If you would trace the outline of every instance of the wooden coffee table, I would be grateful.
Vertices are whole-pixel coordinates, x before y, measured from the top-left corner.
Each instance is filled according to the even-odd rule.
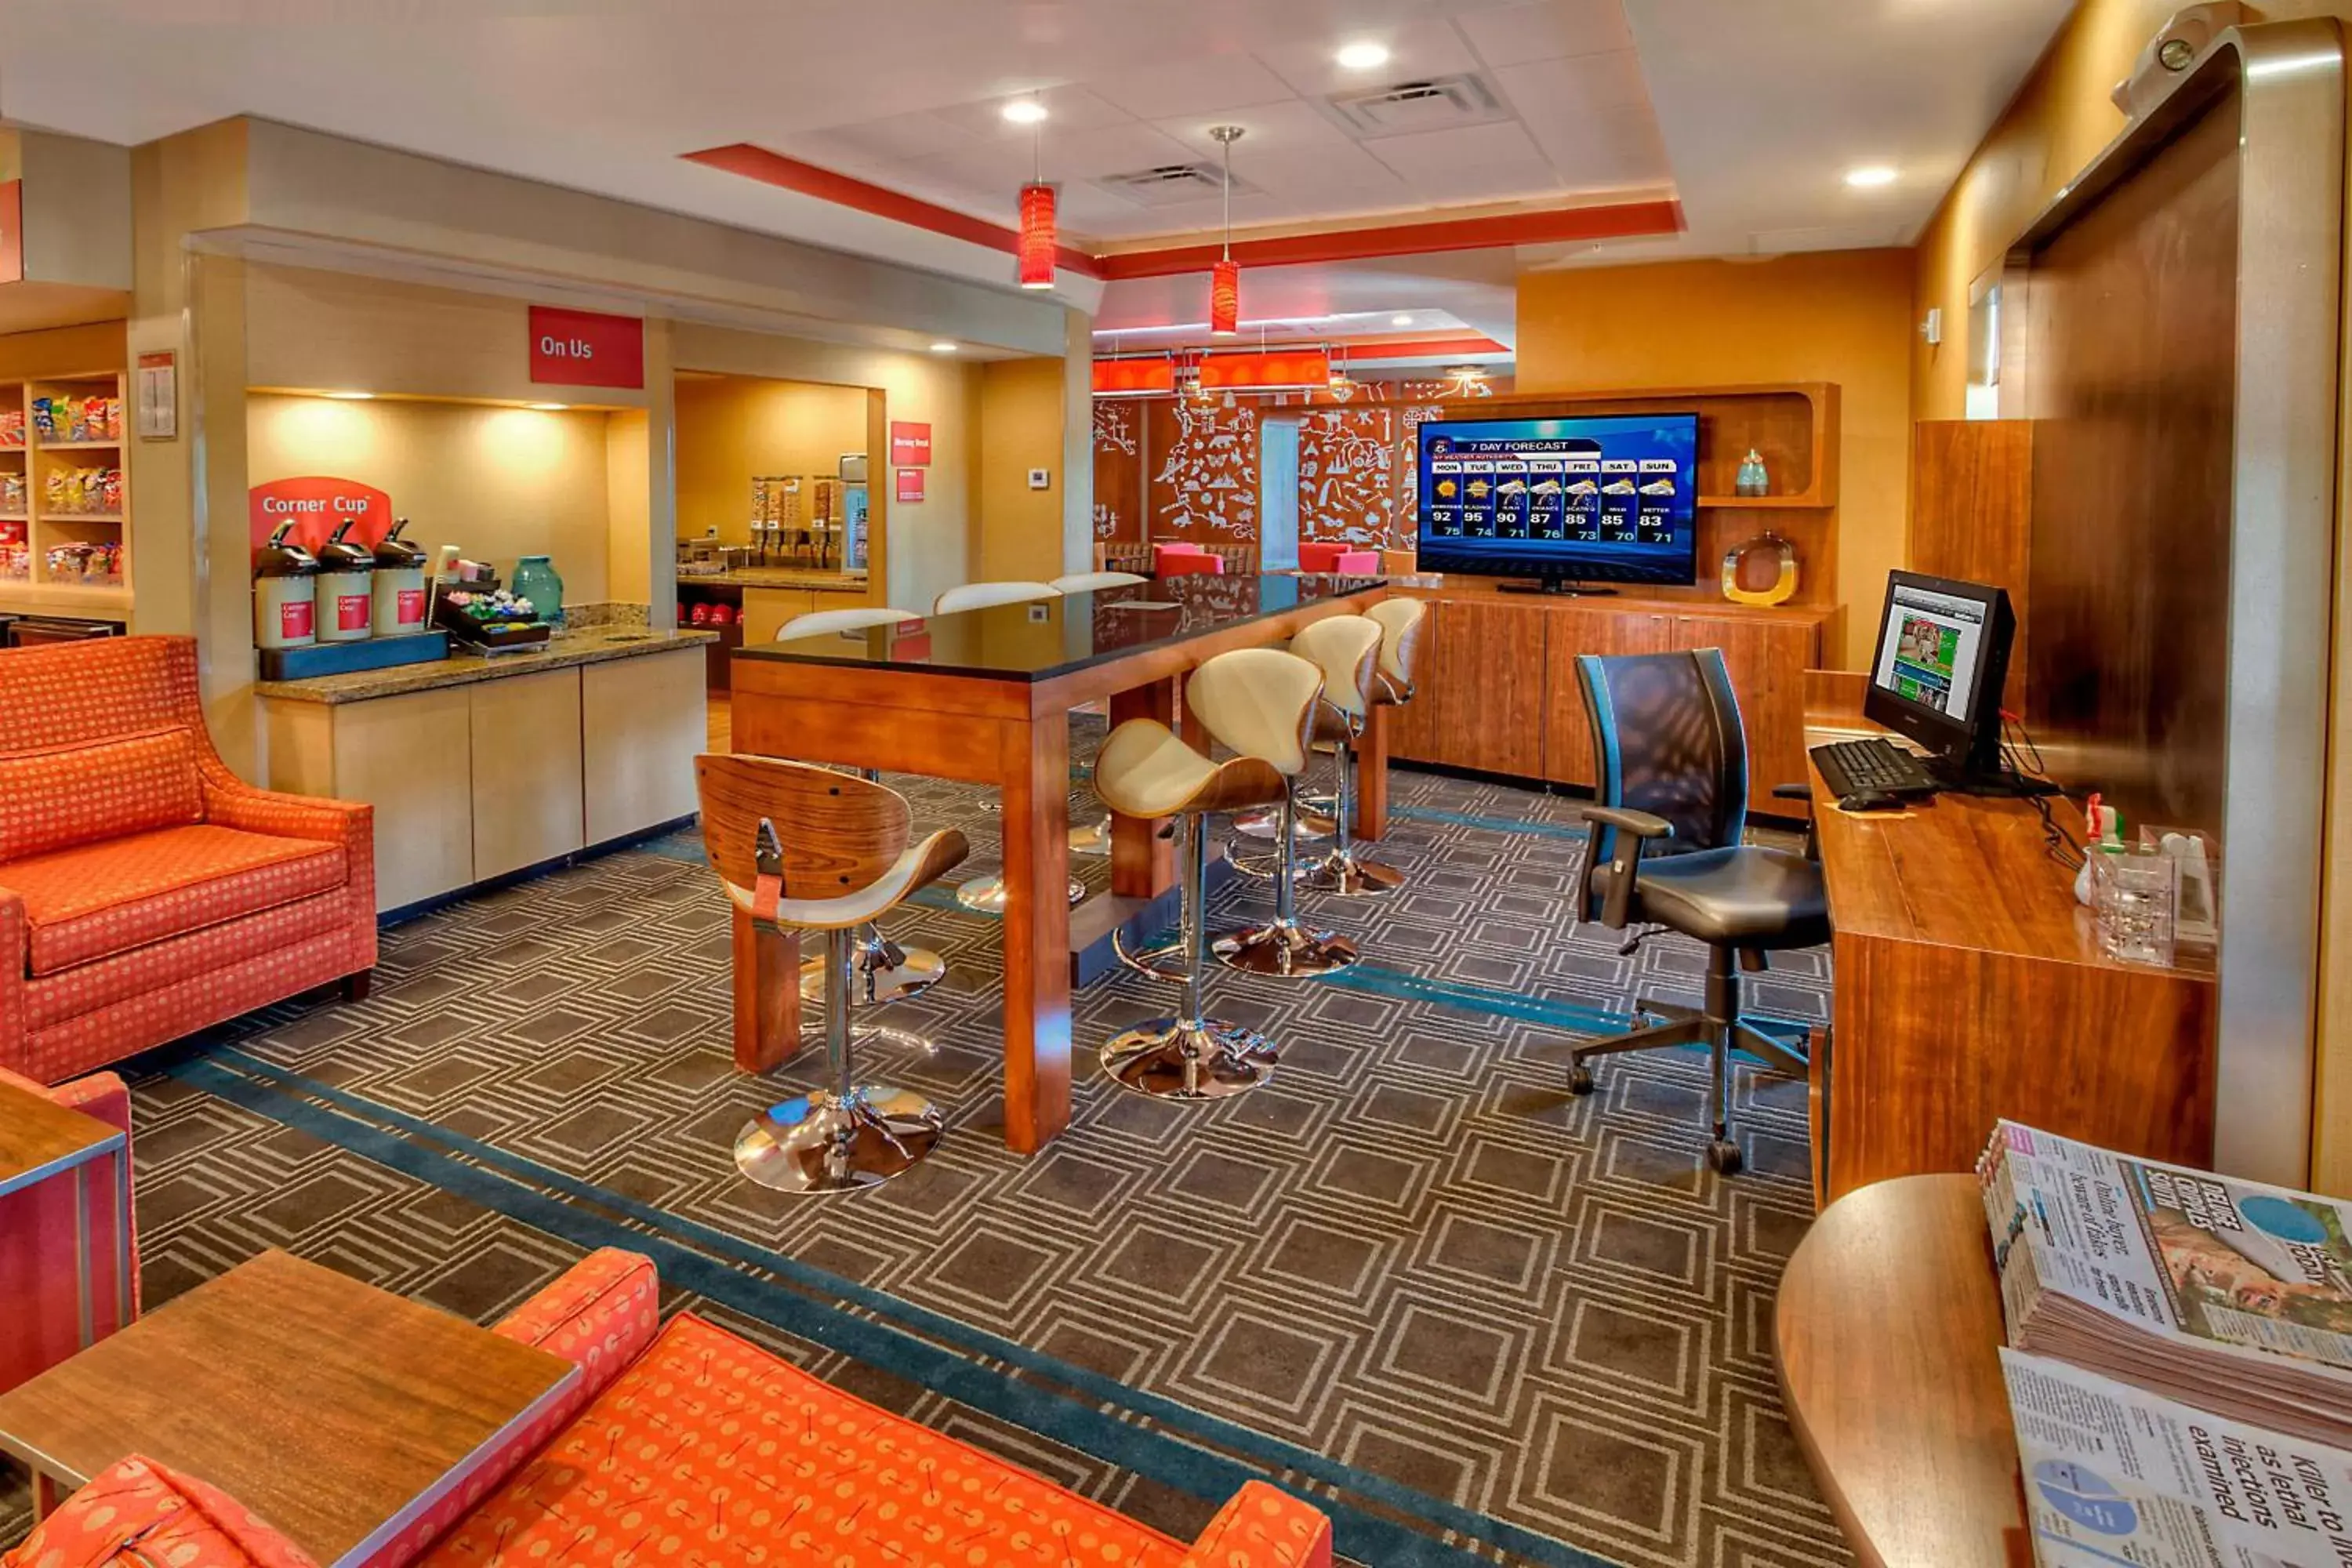
[[[95,1337],[90,1261],[92,1221],[88,1175],[90,1165],[103,1157],[113,1159],[116,1205],[115,1326],[130,1322],[132,1277],[129,1140],[119,1128],[40,1095],[8,1084],[0,1084],[0,1197],[71,1173],[75,1185],[75,1233],[79,1346],[88,1349]]]
[[[197,1288],[0,1397],[0,1447],[69,1491],[134,1451],[220,1487],[328,1568],[362,1562],[432,1505],[461,1475],[467,1462],[540,1414],[581,1375],[572,1362],[273,1249]]]

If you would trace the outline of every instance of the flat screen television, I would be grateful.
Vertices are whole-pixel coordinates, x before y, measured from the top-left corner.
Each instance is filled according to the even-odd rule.
[[[1450,419],[1421,425],[1418,444],[1418,562],[1421,569],[1534,579],[1547,591],[1570,591],[1581,584],[1688,584],[1696,580],[1696,479],[1698,418],[1695,412],[1626,416],[1548,418]]]

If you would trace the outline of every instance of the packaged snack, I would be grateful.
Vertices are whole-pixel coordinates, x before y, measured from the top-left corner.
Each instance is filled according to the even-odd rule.
[[[0,473],[0,513],[23,514],[28,510],[28,496],[26,477],[18,472]]]
[[[0,409],[0,447],[23,447],[26,444],[26,416],[21,408]]]

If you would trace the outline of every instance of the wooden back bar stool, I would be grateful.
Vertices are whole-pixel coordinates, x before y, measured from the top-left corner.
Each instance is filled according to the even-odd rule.
[[[856,983],[851,989],[850,1005],[856,1010],[885,1005],[920,994],[945,977],[946,961],[936,952],[922,948],[908,949],[891,941],[876,923],[868,922],[858,933],[854,959]],[[778,630],[776,641],[876,629],[922,617],[885,605],[813,612],[787,620]],[[802,996],[808,1001],[823,1000],[827,982],[827,961],[821,954],[805,960],[798,981]],[[878,771],[863,769],[861,777],[879,784]]]
[[[1213,938],[1211,951],[1228,967],[1261,974],[1289,978],[1323,976],[1352,966],[1360,957],[1354,942],[1330,932],[1307,930],[1297,919],[1296,896],[1297,878],[1297,781],[1313,757],[1304,747],[1297,755],[1296,772],[1276,763],[1290,783],[1275,809],[1274,917],[1270,922]],[[1289,654],[1317,666],[1322,676],[1321,694],[1312,710],[1312,739],[1343,747],[1360,730],[1370,704],[1376,659],[1382,638],[1381,625],[1365,616],[1339,615],[1304,627],[1289,643]]]
[[[1159,1097],[1190,1100],[1222,1098],[1255,1088],[1269,1078],[1276,1056],[1273,1044],[1254,1031],[1206,1016],[1202,998],[1208,816],[1280,801],[1304,763],[1323,674],[1315,664],[1280,650],[1245,647],[1205,660],[1188,681],[1183,702],[1214,739],[1242,755],[1221,763],[1211,760],[1155,719],[1131,719],[1112,731],[1097,757],[1096,792],[1116,811],[1144,819],[1174,818],[1186,839],[1180,900],[1185,974],[1181,1013],[1148,1022],[1112,1037],[1101,1054],[1106,1073],[1129,1089]]]
[[[832,1087],[771,1106],[746,1123],[735,1141],[734,1160],[744,1175],[761,1185],[793,1193],[832,1193],[875,1185],[923,1159],[943,1134],[942,1119],[928,1101],[908,1090],[856,1081],[852,1065],[849,999],[855,981],[853,933],[961,862],[968,849],[962,834],[949,828],[913,844],[908,804],[893,791],[854,774],[772,757],[704,754],[696,762],[706,853],[731,900],[759,921],[824,934],[825,1036]]]
[[[1370,605],[1365,616],[1381,628],[1368,707],[1349,733],[1336,741],[1339,788],[1332,813],[1336,840],[1333,848],[1302,879],[1308,889],[1350,896],[1375,896],[1391,892],[1405,884],[1405,874],[1392,867],[1356,856],[1350,837],[1355,802],[1356,743],[1371,706],[1398,705],[1412,700],[1419,643],[1428,607],[1421,599],[1399,595]]]

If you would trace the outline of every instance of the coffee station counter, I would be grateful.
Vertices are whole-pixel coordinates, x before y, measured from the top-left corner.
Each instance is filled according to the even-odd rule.
[[[739,567],[716,574],[678,575],[680,589],[704,585],[757,589],[803,590],[826,594],[866,595],[870,581],[865,573],[848,574],[816,571],[802,567]]]
[[[647,656],[717,642],[717,634],[707,630],[653,631],[640,626],[613,625],[556,631],[543,643],[493,654],[460,652],[433,662],[299,679],[257,682],[255,695],[266,699],[331,705],[400,695],[605,661]]]

